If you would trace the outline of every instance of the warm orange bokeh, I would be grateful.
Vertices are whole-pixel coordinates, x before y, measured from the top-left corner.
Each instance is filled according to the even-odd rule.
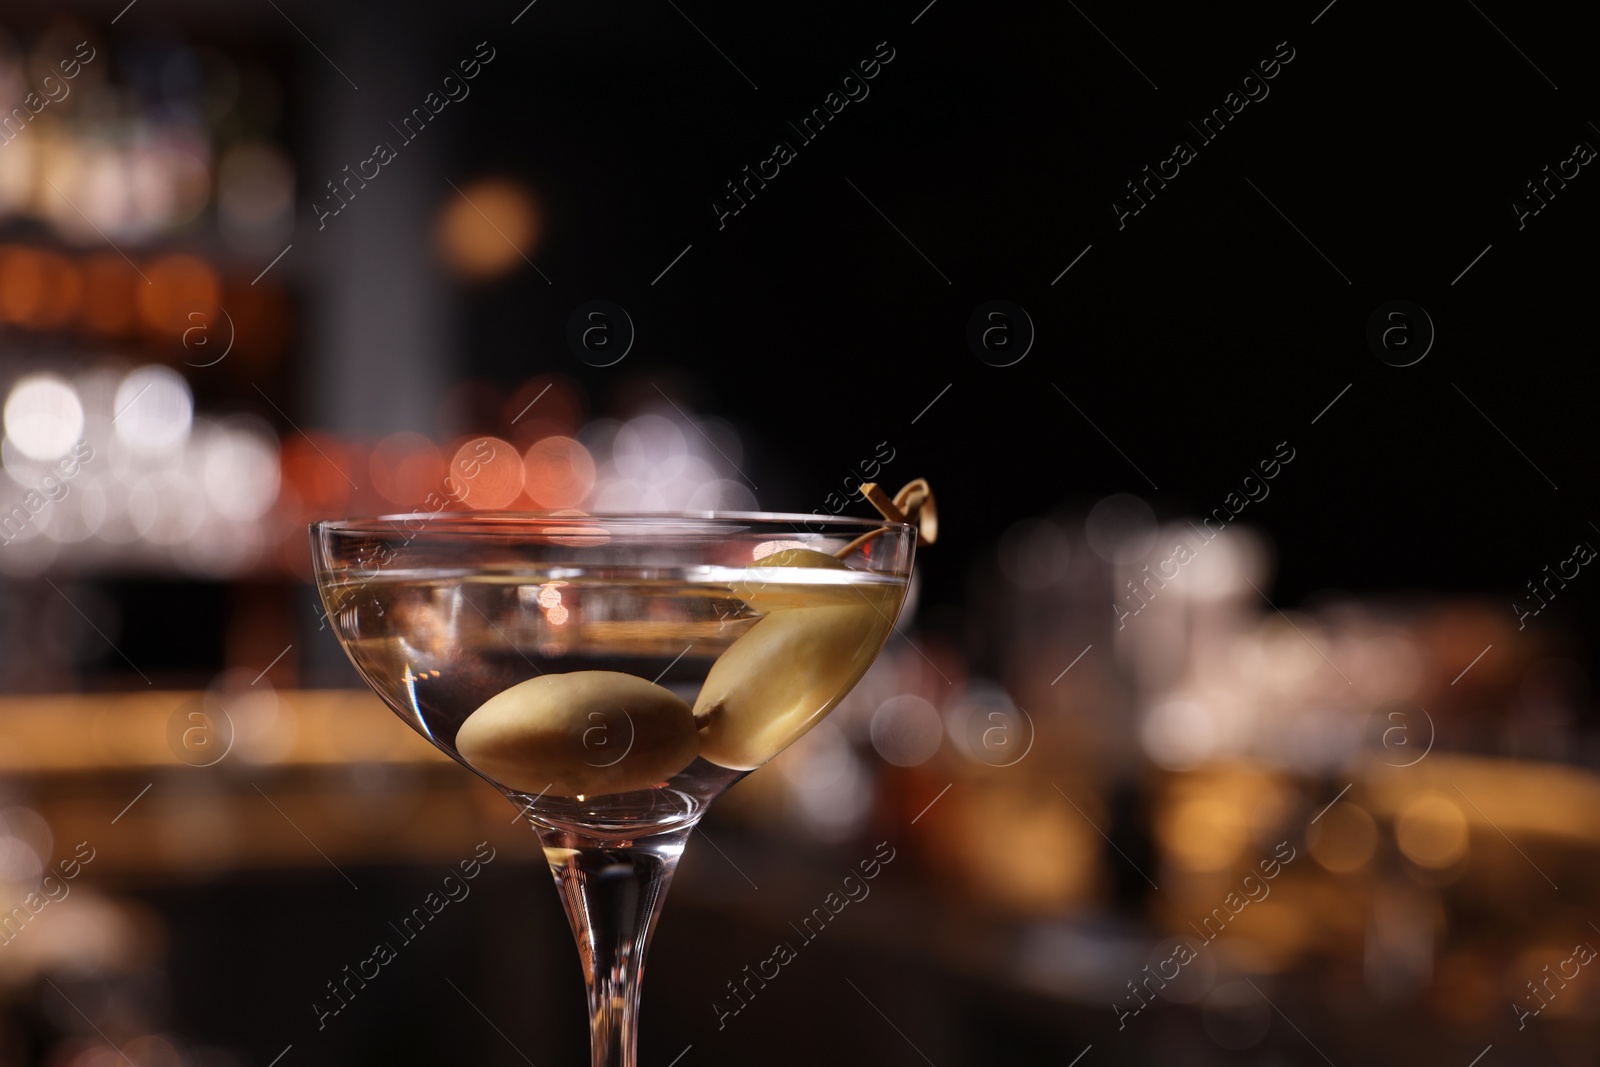
[[[539,441],[529,448],[523,460],[527,493],[537,506],[550,509],[574,508],[580,505],[592,490],[596,472],[595,464],[587,449],[574,438],[563,436],[552,436]]]
[[[447,475],[451,492],[459,501],[476,510],[506,509],[523,491],[524,471],[520,455],[510,443],[496,437],[476,437],[463,442],[454,452]]]
[[[0,320],[36,329],[60,326],[78,311],[83,292],[83,280],[73,262],[54,252],[20,245],[0,246]]]
[[[501,425],[507,437],[520,448],[525,448],[542,438],[554,435],[569,436],[575,435],[584,422],[584,401],[580,388],[566,376],[555,374],[540,374],[529,379],[516,389],[504,403],[501,410]]]
[[[543,227],[542,215],[529,189],[518,181],[492,177],[468,184],[444,197],[436,225],[436,242],[442,262],[457,275],[476,280],[491,279],[519,266],[528,265],[538,246]]]
[[[220,305],[221,285],[215,270],[203,260],[186,254],[174,254],[157,259],[142,269],[150,282],[135,289],[141,320],[147,331],[154,334],[181,334],[191,323],[185,317],[186,312],[197,309],[210,312]]]
[[[292,487],[304,510],[321,518],[341,514],[351,494],[350,463],[345,450],[336,439],[323,433],[291,438],[284,443],[282,455],[283,484]]]
[[[384,499],[394,504],[410,506],[422,503],[430,493],[442,493],[446,473],[445,461],[438,448],[430,439],[418,433],[402,432],[384,438],[373,450],[369,465],[373,484]]]
[[[137,314],[135,288],[145,284],[132,265],[116,254],[108,252],[86,256],[80,264],[87,294],[82,309],[82,319],[86,328],[92,332],[109,336],[125,336],[134,330]]]

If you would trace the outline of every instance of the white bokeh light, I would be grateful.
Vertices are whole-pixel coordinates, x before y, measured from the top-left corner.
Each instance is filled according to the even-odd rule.
[[[901,694],[884,701],[877,709],[871,719],[870,736],[874,748],[882,758],[897,766],[912,767],[925,763],[937,753],[943,737],[943,724],[937,710],[926,700],[913,694]]]
[[[160,545],[175,545],[194,537],[207,520],[206,498],[202,487],[183,470],[174,469],[147,476],[133,486],[128,499],[128,511],[135,530],[145,541]]]
[[[84,424],[84,410],[77,393],[67,381],[49,373],[27,376],[17,382],[7,399],[4,410],[5,435],[24,456],[41,462],[64,456],[80,438]]]
[[[276,445],[264,434],[240,427],[223,426],[208,436],[205,449],[203,480],[208,497],[217,512],[227,518],[241,522],[251,522],[265,514],[277,499],[280,477],[280,467]]]
[[[870,811],[872,800],[871,777],[845,737],[831,721],[824,720],[794,744],[774,766],[788,782],[790,797],[799,820],[813,835],[826,840],[844,840],[862,828]]]
[[[48,825],[38,813],[26,807],[11,807],[0,811],[0,884],[30,885],[36,882],[44,870],[43,857],[48,857],[52,849],[52,835]]]
[[[758,510],[758,504],[749,489],[733,478],[740,473],[730,454],[742,456],[743,449],[731,427],[715,421],[683,423],[667,415],[648,412],[624,422],[602,419],[587,425],[578,435],[598,461],[592,504],[596,509],[626,512]]]
[[[187,539],[171,548],[172,559],[179,569],[201,576],[213,578],[227,577],[245,571],[259,559],[260,548],[251,535],[251,527],[216,521],[214,517],[198,527]]]
[[[674,478],[683,470],[684,460],[689,452],[684,433],[673,421],[661,415],[647,414],[630,420],[618,429],[613,446],[617,472],[624,478],[645,483],[664,483]]]
[[[186,381],[175,371],[164,366],[149,365],[131,371],[118,388],[114,400],[113,424],[117,438],[135,453],[160,455],[179,447],[188,439],[193,421],[193,398]]]
[[[1195,768],[1216,754],[1218,746],[1218,730],[1216,720],[1210,709],[1202,703],[1188,700],[1173,700],[1156,706],[1147,714],[1140,731],[1142,745],[1153,762],[1167,770],[1186,771]]]

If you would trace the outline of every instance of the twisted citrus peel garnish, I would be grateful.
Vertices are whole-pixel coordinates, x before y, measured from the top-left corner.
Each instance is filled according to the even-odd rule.
[[[931,488],[926,479],[918,478],[902,487],[891,500],[876,483],[863,483],[857,491],[889,521],[907,524],[917,528],[917,547],[931,545],[937,541],[938,525],[937,507]],[[886,532],[886,528],[879,527],[857,538],[834,554],[839,558],[846,558],[858,548]]]

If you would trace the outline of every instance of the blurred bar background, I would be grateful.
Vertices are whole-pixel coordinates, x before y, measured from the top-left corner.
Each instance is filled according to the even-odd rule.
[[[1465,1064],[1491,1043],[1500,1062],[1594,1063],[1600,990],[1574,946],[1600,939],[1600,736],[1593,711],[1591,598],[1567,567],[1593,558],[1591,525],[1560,519],[1505,537],[1520,487],[1486,515],[1470,502],[1485,467],[1450,472],[1436,488],[1391,469],[1386,402],[1343,399],[1357,439],[1331,449],[1306,420],[1356,372],[1241,383],[1185,326],[1214,296],[1153,267],[1143,296],[1102,275],[1078,298],[1161,319],[1131,370],[1081,349],[1042,348],[1004,387],[959,344],[966,313],[995,287],[1046,304],[1050,288],[992,273],[931,311],[934,277],[868,212],[785,262],[783,248],[870,195],[950,270],[984,248],[982,159],[953,161],[943,177],[973,194],[948,216],[932,183],[937,121],[914,98],[962,73],[946,23],[940,58],[896,57],[819,175],[774,180],[723,239],[703,205],[767,137],[884,36],[911,41],[906,19],[838,11],[762,43],[734,14],[632,8],[203,5],[144,0],[134,5],[7,6],[0,26],[0,977],[0,1064],[167,1067],[368,1062],[579,1063],[586,1045],[576,956],[532,837],[500,796],[423,744],[361,687],[325,626],[310,579],[306,523],[331,516],[454,509],[865,511],[852,488],[927,476],[940,493],[949,537],[924,555],[900,632],[845,705],[715,808],[686,860],[652,954],[642,1033],[646,1062],[883,1063],[1101,1062]],[[492,852],[469,896],[330,1018],[337,983],[483,841]],[[1129,77],[1066,11],[998,87],[1030,121],[1057,121],[1051,73],[1070,60]],[[814,940],[798,928],[863,860],[892,853],[879,878]],[[695,32],[703,25],[738,58],[765,55],[762,102]],[[1143,151],[1148,137],[1061,118],[1095,152]],[[1138,457],[1163,457],[1162,490],[1084,424],[1089,411]],[[893,131],[908,138],[902,169],[851,157]],[[802,946],[779,980],[747,981],[781,940]],[[1100,215],[1106,174],[1061,179]],[[1018,253],[1041,280],[1067,261],[1056,248]],[[1260,28],[1208,61],[1225,68],[1275,31]],[[1489,437],[1493,473],[1533,476]],[[1016,148],[1034,173],[1057,158],[1031,142]],[[1264,6],[1233,23],[1276,26]],[[1044,210],[1058,234],[1072,208]],[[397,127],[420,106],[429,128]]]

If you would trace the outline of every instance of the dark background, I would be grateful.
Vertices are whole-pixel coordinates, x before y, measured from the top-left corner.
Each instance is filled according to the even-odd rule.
[[[763,14],[708,7],[693,17],[761,88],[757,92],[669,7],[536,5],[503,39],[488,13],[460,28],[505,50],[441,134],[462,169],[501,168],[529,176],[558,210],[540,262],[555,284],[524,271],[462,301],[470,369],[513,383],[535,366],[573,372],[595,397],[625,396],[618,379],[691,378],[695,407],[740,419],[763,450],[750,470],[764,507],[809,511],[882,439],[898,448],[894,476],[928,475],[939,489],[949,556],[962,558],[1014,520],[1070,498],[1136,491],[1165,514],[1208,513],[1283,439],[1298,459],[1250,519],[1269,528],[1279,547],[1278,601],[1296,604],[1324,587],[1472,589],[1503,600],[1589,535],[1587,406],[1584,240],[1596,216],[1581,175],[1519,232],[1511,204],[1525,183],[1597,135],[1582,113],[1588,64],[1556,24],[1506,11],[1497,21],[1563,89],[1557,91],[1469,4],[1403,11],[1343,0],[1322,16],[1277,5],[1121,10],[974,9],[942,0],[925,13],[833,4]],[[870,89],[720,231],[710,204],[842,76],[883,39],[897,50]],[[1124,229],[1110,206],[1146,164],[1153,166],[1281,40],[1296,58]],[[570,309],[597,296],[625,305],[639,332],[627,362],[600,371],[574,361],[561,342]],[[1023,305],[1038,331],[1032,351],[1012,367],[986,366],[965,345],[967,316],[996,297]],[[1400,369],[1379,361],[1364,339],[1369,315],[1396,298],[1425,307],[1438,338],[1423,362]],[[953,598],[959,571],[930,561],[924,576],[934,594]],[[1162,88],[1154,89],[1085,19],[1087,14]],[[853,182],[937,266],[935,271],[849,184]],[[1588,613],[1593,600],[1579,589],[1556,607]],[[440,68],[462,45],[438,31]],[[649,282],[688,243],[694,246],[655,286]],[[1337,407],[1310,423],[1349,384]]]

